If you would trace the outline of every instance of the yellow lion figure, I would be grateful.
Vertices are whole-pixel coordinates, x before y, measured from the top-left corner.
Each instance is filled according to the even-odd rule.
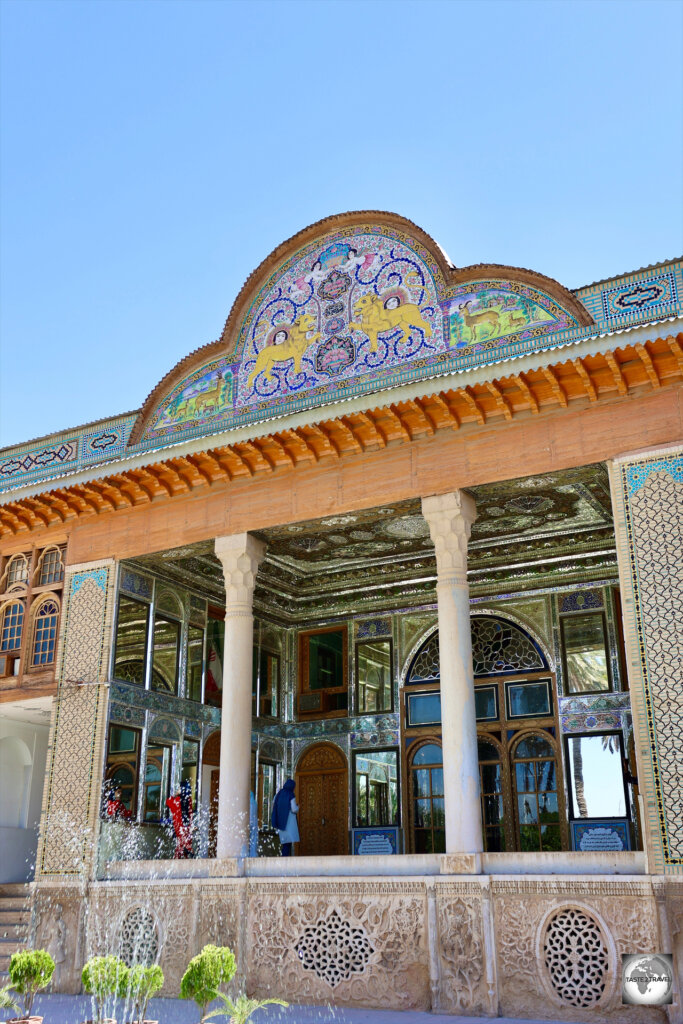
[[[321,335],[317,332],[309,337],[308,333],[315,328],[316,324],[314,317],[309,314],[302,314],[290,325],[284,325],[281,331],[287,335],[284,341],[265,347],[258,353],[255,365],[248,379],[247,386],[251,387],[254,380],[259,373],[263,370],[266,379],[271,379],[273,375],[273,365],[293,359],[295,373],[299,373],[301,369],[301,360],[308,347],[320,339]]]
[[[355,304],[353,312],[359,321],[349,323],[350,329],[360,331],[366,334],[370,341],[370,352],[376,352],[378,345],[378,335],[392,330],[398,327],[406,337],[411,326],[423,330],[426,338],[432,337],[432,330],[429,324],[423,318],[417,305],[410,303],[401,304],[392,309],[385,308],[380,297],[373,293],[367,293],[359,298]]]

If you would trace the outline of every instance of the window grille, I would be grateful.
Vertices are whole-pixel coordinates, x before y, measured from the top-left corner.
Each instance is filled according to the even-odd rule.
[[[52,663],[54,659],[57,631],[57,626],[59,610],[57,602],[53,600],[46,600],[40,606],[36,614],[35,620],[32,665],[36,666]]]
[[[64,574],[64,570],[61,559],[61,551],[55,547],[45,551],[42,557],[39,581],[40,586],[61,582]]]
[[[19,554],[12,558],[8,566],[7,583],[7,588],[19,583],[27,582],[28,578],[28,561],[25,555]]]
[[[0,651],[6,652],[15,651],[20,649],[24,615],[24,610],[23,605],[19,602],[15,602],[7,607],[4,612],[2,622],[2,627],[0,631]]]

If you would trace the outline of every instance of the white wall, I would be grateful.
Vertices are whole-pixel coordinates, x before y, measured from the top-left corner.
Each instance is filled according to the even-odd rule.
[[[0,708],[0,883],[23,882],[33,878],[47,757],[49,727],[3,716]]]

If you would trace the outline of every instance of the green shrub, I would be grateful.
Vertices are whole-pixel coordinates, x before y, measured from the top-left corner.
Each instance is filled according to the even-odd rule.
[[[130,968],[123,984],[118,990],[122,998],[130,998],[134,1006],[134,1024],[141,1024],[146,1018],[148,1004],[150,1000],[162,987],[164,983],[163,971],[159,965],[146,966],[141,964],[135,964]]]
[[[55,969],[55,962],[48,952],[42,950],[26,950],[11,955],[9,973],[11,985],[17,994],[24,997],[24,1006],[23,1011],[25,1016],[30,1016],[35,996],[39,990],[44,988],[49,984]]]
[[[191,960],[182,979],[180,992],[181,998],[192,1000],[198,1005],[201,1015],[201,1024],[207,1019],[206,1012],[210,1003],[221,997],[220,987],[229,983],[234,975],[236,967],[234,955],[228,947],[217,947],[213,945],[206,945],[200,953]]]
[[[95,998],[97,1013],[97,1024],[102,1024],[107,997],[117,995],[126,985],[129,969],[123,961],[112,955],[105,956],[92,956],[85,965],[82,972],[82,982],[85,992]]]

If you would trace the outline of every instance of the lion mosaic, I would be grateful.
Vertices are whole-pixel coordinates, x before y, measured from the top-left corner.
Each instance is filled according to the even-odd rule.
[[[399,304],[394,308],[386,308],[379,296],[373,293],[367,293],[359,298],[354,306],[353,312],[358,321],[349,323],[350,329],[360,331],[366,334],[370,341],[370,352],[376,352],[378,345],[378,335],[399,328],[407,338],[410,326],[423,331],[426,338],[432,337],[432,328],[424,319],[417,305],[410,303]]]
[[[306,350],[322,337],[318,331],[309,336],[309,332],[313,331],[316,325],[314,317],[309,314],[302,314],[290,325],[283,326],[276,334],[276,338],[281,333],[285,335],[285,339],[278,343],[265,347],[258,353],[255,365],[248,379],[247,386],[251,387],[256,377],[260,372],[264,372],[265,378],[269,380],[273,377],[273,367],[275,363],[281,363],[293,358],[294,364],[294,372],[298,374],[301,370],[301,360]]]

